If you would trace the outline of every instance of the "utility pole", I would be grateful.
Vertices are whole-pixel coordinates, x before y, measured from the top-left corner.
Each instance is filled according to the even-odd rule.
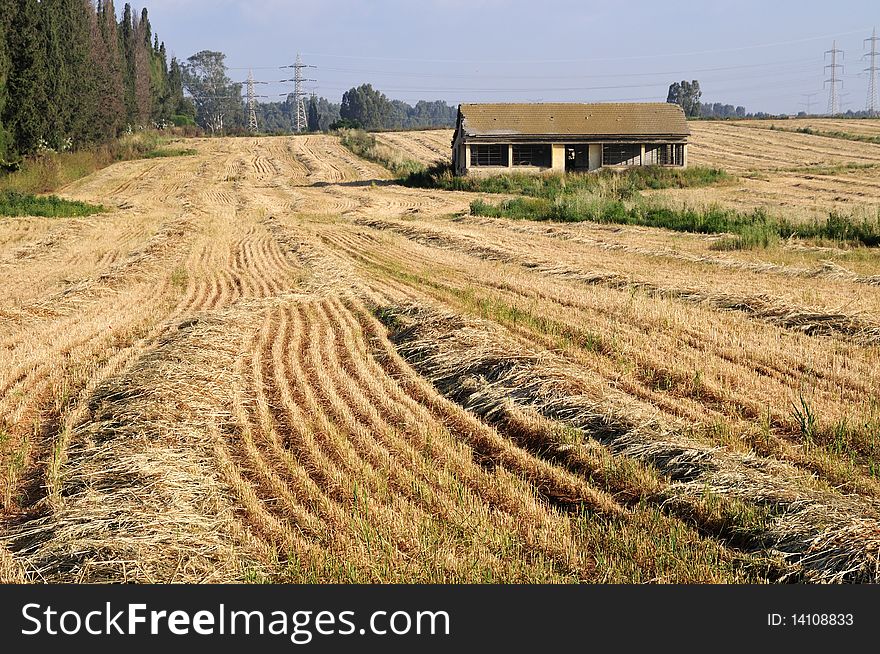
[[[878,102],[877,73],[877,61],[878,57],[877,44],[880,39],[876,34],[876,27],[872,32],[872,37],[863,41],[866,43],[870,42],[870,52],[864,56],[869,58],[870,66],[864,70],[869,74],[868,91],[866,109],[869,116],[876,116],[880,107],[880,102]]]
[[[837,115],[840,111],[837,84],[844,84],[839,77],[837,71],[838,68],[843,68],[843,64],[837,63],[837,54],[844,55],[843,51],[836,48],[836,41],[833,41],[832,49],[825,52],[826,58],[829,53],[831,56],[831,63],[824,66],[825,70],[831,68],[830,78],[825,80],[825,84],[830,85],[829,92],[828,113],[832,116]]]
[[[818,92],[812,92],[809,93],[800,94],[807,99],[805,100],[807,101],[799,103],[800,106],[805,106],[806,114],[811,115],[812,114],[811,109],[814,102],[812,99],[814,96],[818,95]]]
[[[247,82],[247,98],[248,120],[248,130],[254,134],[258,132],[258,127],[256,113],[256,96],[254,88],[255,84],[253,76],[252,70],[249,70]]]
[[[299,53],[298,53],[294,64],[282,68],[294,68],[294,100],[296,113],[295,116],[295,128],[297,132],[301,132],[307,128],[307,115],[305,107],[305,101],[306,93],[303,87],[303,82],[314,82],[318,80],[303,78],[303,70],[307,68],[317,68],[313,65],[303,64]]]

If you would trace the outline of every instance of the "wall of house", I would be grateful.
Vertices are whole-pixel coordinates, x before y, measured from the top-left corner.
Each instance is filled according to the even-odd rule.
[[[589,144],[589,170],[592,171],[598,170],[601,166],[602,158],[602,151],[601,144]]]
[[[501,146],[507,149],[507,165],[486,167],[471,167],[471,151],[469,145],[462,142],[455,149],[455,174],[461,174],[487,176],[503,173],[514,172],[521,173],[566,172],[566,143],[551,143],[551,164],[549,168],[534,166],[513,166],[513,147],[510,143]],[[621,167],[654,164],[657,157],[651,150],[642,145],[639,150],[630,158],[617,165]],[[589,171],[595,171],[603,167],[603,144],[589,144]],[[688,146],[683,144],[683,167],[688,166]]]
[[[565,172],[565,144],[559,144],[553,143],[551,150],[551,170],[559,172]]]

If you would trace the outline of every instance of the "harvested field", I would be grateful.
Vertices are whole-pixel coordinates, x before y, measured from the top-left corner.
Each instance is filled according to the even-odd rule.
[[[760,128],[770,129],[771,125],[775,129],[796,131],[800,129],[809,129],[819,132],[828,132],[849,135],[872,137],[880,137],[880,119],[841,119],[809,117],[784,120],[751,120],[737,121],[737,125]]]
[[[559,225],[463,216],[478,194],[402,187],[382,167],[354,156],[332,136],[187,140],[197,156],[118,163],[61,190],[62,197],[104,204],[109,212],[85,218],[0,218],[0,438],[0,579],[39,582],[679,582],[880,582],[880,259],[874,251],[785,244],[768,250],[722,253],[709,248],[720,237],[595,224]],[[706,122],[695,126],[694,159],[720,166],[718,151],[729,137],[733,172],[781,175],[780,153],[750,159],[749,151],[768,131]],[[770,131],[771,138],[792,139],[801,166],[880,162],[880,146]],[[451,131],[381,133],[377,139],[427,163],[447,156]]]

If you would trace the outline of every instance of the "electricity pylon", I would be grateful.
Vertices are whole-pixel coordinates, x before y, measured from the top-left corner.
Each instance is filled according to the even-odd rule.
[[[298,53],[294,64],[283,68],[294,68],[294,86],[295,122],[295,131],[300,132],[306,129],[308,121],[305,106],[305,101],[306,93],[303,87],[303,82],[314,82],[318,80],[303,78],[303,69],[308,68],[317,68],[313,65],[303,64],[299,53]]]
[[[869,116],[876,116],[880,107],[880,102],[878,102],[877,73],[877,61],[878,57],[877,44],[880,39],[876,34],[876,28],[873,29],[872,36],[868,39],[864,39],[865,43],[870,42],[871,46],[870,52],[864,56],[869,58],[870,63],[869,67],[865,69],[869,76],[866,109]]]
[[[252,71],[249,71],[247,83],[247,98],[248,120],[248,130],[252,133],[257,133],[258,127],[256,113],[256,96],[254,88],[255,84]]]
[[[825,52],[825,55],[831,54],[831,64],[825,65],[825,69],[831,68],[830,79],[825,80],[825,84],[830,84],[829,92],[828,111],[829,115],[836,115],[840,113],[840,109],[837,85],[843,83],[839,77],[837,71],[838,68],[843,68],[842,64],[837,63],[837,54],[843,55],[843,51],[836,48],[836,41],[834,41],[831,50]]]

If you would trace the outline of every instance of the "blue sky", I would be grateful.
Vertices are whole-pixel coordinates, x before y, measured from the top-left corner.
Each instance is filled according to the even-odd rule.
[[[346,88],[368,81],[391,97],[413,102],[419,99],[442,99],[454,104],[463,101],[568,101],[665,100],[668,84],[675,80],[699,78],[704,100],[745,105],[750,111],[797,112],[812,92],[813,112],[824,111],[828,93],[822,89],[824,54],[835,38],[844,55],[843,109],[864,109],[867,90],[863,41],[880,21],[880,3],[876,0],[815,1],[743,0],[723,3],[645,0],[627,1],[413,0],[309,2],[274,0],[145,0],[153,25],[172,53],[183,59],[204,48],[226,52],[232,78],[244,80],[251,66],[257,80],[275,81],[289,76],[277,67],[291,63],[299,51],[307,63],[317,65],[308,88],[337,102]],[[259,85],[258,90],[274,99],[291,88],[289,84]]]

